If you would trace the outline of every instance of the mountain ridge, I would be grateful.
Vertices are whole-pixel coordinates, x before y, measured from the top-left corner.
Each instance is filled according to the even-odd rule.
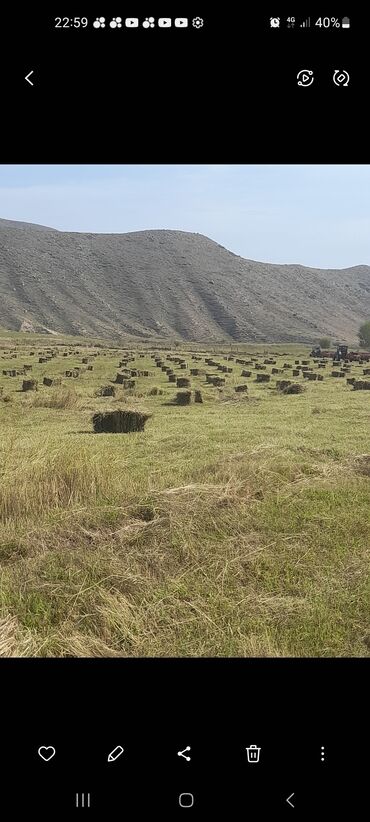
[[[178,230],[156,229],[123,233],[66,232],[44,226],[0,219],[0,325],[14,331],[24,327],[51,332],[109,337],[128,336],[140,339],[176,338],[190,341],[311,342],[324,334],[354,344],[359,325],[370,317],[370,266],[358,265],[343,269],[321,269],[295,264],[264,263],[243,258],[202,234]]]

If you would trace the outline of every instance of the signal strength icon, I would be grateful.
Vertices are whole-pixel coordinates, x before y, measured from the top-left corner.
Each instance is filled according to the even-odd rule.
[[[310,27],[310,17],[308,18],[300,24],[301,29],[302,28],[306,28]]]

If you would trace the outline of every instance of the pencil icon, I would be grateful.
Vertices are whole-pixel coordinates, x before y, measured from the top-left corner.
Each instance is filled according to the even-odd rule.
[[[117,746],[108,754],[108,758],[107,761],[109,762],[113,762],[115,761],[123,754],[124,750],[122,746]]]

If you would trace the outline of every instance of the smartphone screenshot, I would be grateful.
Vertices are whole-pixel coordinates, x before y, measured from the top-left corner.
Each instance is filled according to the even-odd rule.
[[[209,11],[204,5],[102,5],[61,6],[55,12],[6,8],[1,31],[2,114],[0,176],[0,663],[2,705],[0,809],[6,819],[33,813],[38,818],[139,819],[157,815],[163,819],[327,818],[340,811],[357,820],[367,811],[369,657],[370,653],[370,414],[370,167],[366,119],[368,14],[347,7],[225,8]]]

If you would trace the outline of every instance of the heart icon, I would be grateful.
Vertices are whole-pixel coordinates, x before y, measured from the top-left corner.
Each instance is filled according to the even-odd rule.
[[[52,759],[55,755],[56,751],[54,747],[51,746],[47,747],[43,746],[38,749],[38,753],[41,758],[45,761],[48,761]]]

